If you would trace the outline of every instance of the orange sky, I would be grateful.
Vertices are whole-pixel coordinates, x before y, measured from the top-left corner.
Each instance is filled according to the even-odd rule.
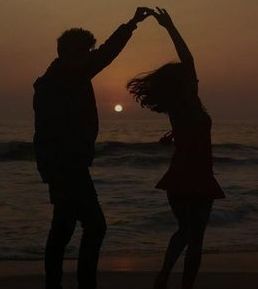
[[[172,14],[176,24],[188,43],[194,55],[200,82],[200,95],[210,112],[218,117],[232,117],[237,118],[258,116],[258,19],[258,0],[161,0],[157,1],[115,0],[98,0],[92,1],[68,0],[0,0],[0,108],[0,113],[12,117],[26,113],[31,114],[32,83],[46,68],[56,55],[56,38],[64,30],[71,27],[83,27],[94,32],[99,44],[106,39],[119,24],[128,20],[133,14],[136,7],[146,5],[152,7],[157,5],[165,7]],[[175,51],[164,29],[158,26],[154,19],[149,19],[144,23],[140,24],[132,39],[120,56],[104,71],[94,79],[94,84],[99,107],[107,111],[111,110],[114,103],[119,102],[125,105],[128,112],[134,111],[137,105],[132,102],[125,89],[126,81],[139,72],[151,70],[168,61],[177,60]]]

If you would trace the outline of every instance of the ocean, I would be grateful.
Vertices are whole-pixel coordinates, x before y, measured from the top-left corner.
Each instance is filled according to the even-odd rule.
[[[166,118],[128,119],[121,117],[102,119],[100,124],[101,128],[96,149],[96,158],[91,171],[96,187],[108,224],[108,231],[104,242],[102,254],[112,256],[121,256],[134,254],[138,256],[163,255],[165,249],[170,236],[176,229],[176,223],[168,205],[165,192],[154,189],[155,185],[167,169],[173,150],[173,146],[163,146],[158,143],[159,138],[170,128]],[[204,249],[205,253],[224,252],[258,251],[258,122],[244,121],[228,121],[214,120],[212,138],[213,142],[214,170],[217,179],[226,193],[226,199],[215,201],[210,223],[205,238]],[[0,121],[0,229],[1,233],[0,242],[0,259],[31,260],[43,258],[44,247],[49,226],[51,219],[52,207],[49,203],[47,186],[42,184],[36,169],[31,142],[33,130],[31,121]],[[66,253],[66,258],[76,258],[81,231],[79,224]]]

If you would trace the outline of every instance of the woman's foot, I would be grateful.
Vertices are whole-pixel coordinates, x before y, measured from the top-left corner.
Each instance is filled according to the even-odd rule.
[[[163,274],[160,273],[156,278],[155,280],[153,289],[166,289],[167,287],[167,285],[168,277],[163,275]]]

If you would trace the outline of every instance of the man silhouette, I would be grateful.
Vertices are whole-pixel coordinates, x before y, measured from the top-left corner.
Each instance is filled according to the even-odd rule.
[[[92,163],[94,156],[94,146],[98,131],[98,118],[96,104],[91,79],[114,60],[124,47],[137,27],[137,23],[142,21],[149,15],[150,10],[146,8],[138,8],[133,18],[126,24],[122,24],[99,49],[93,49],[96,41],[92,33],[78,28],[74,28],[64,32],[57,41],[58,58],[55,59],[42,77],[38,78],[34,85],[35,90],[33,103],[35,114],[35,127],[34,144],[37,162],[37,166],[43,181],[49,185],[50,201],[54,205],[52,222],[46,246],[45,255],[46,289],[61,289],[63,259],[66,246],[70,240],[75,228],[77,219],[81,222],[83,230],[79,252],[77,275],[78,289],[96,289],[96,274],[99,252],[106,230],[106,224],[88,168]]]

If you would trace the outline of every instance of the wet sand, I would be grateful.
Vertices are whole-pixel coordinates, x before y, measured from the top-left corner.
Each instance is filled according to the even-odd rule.
[[[212,254],[204,255],[201,270],[196,283],[196,289],[258,289],[258,253],[239,253],[237,254]],[[161,261],[160,257],[135,258],[129,257],[120,258],[118,257],[106,257],[101,259],[100,266],[100,271],[98,276],[99,284],[99,289],[112,289],[116,288],[123,289],[150,289]],[[44,289],[43,261],[0,261],[0,288],[7,289]],[[76,277],[75,273],[76,265],[76,260],[66,260],[64,266],[64,289],[76,289]],[[179,289],[182,273],[182,260],[180,260],[171,277],[168,288]]]

